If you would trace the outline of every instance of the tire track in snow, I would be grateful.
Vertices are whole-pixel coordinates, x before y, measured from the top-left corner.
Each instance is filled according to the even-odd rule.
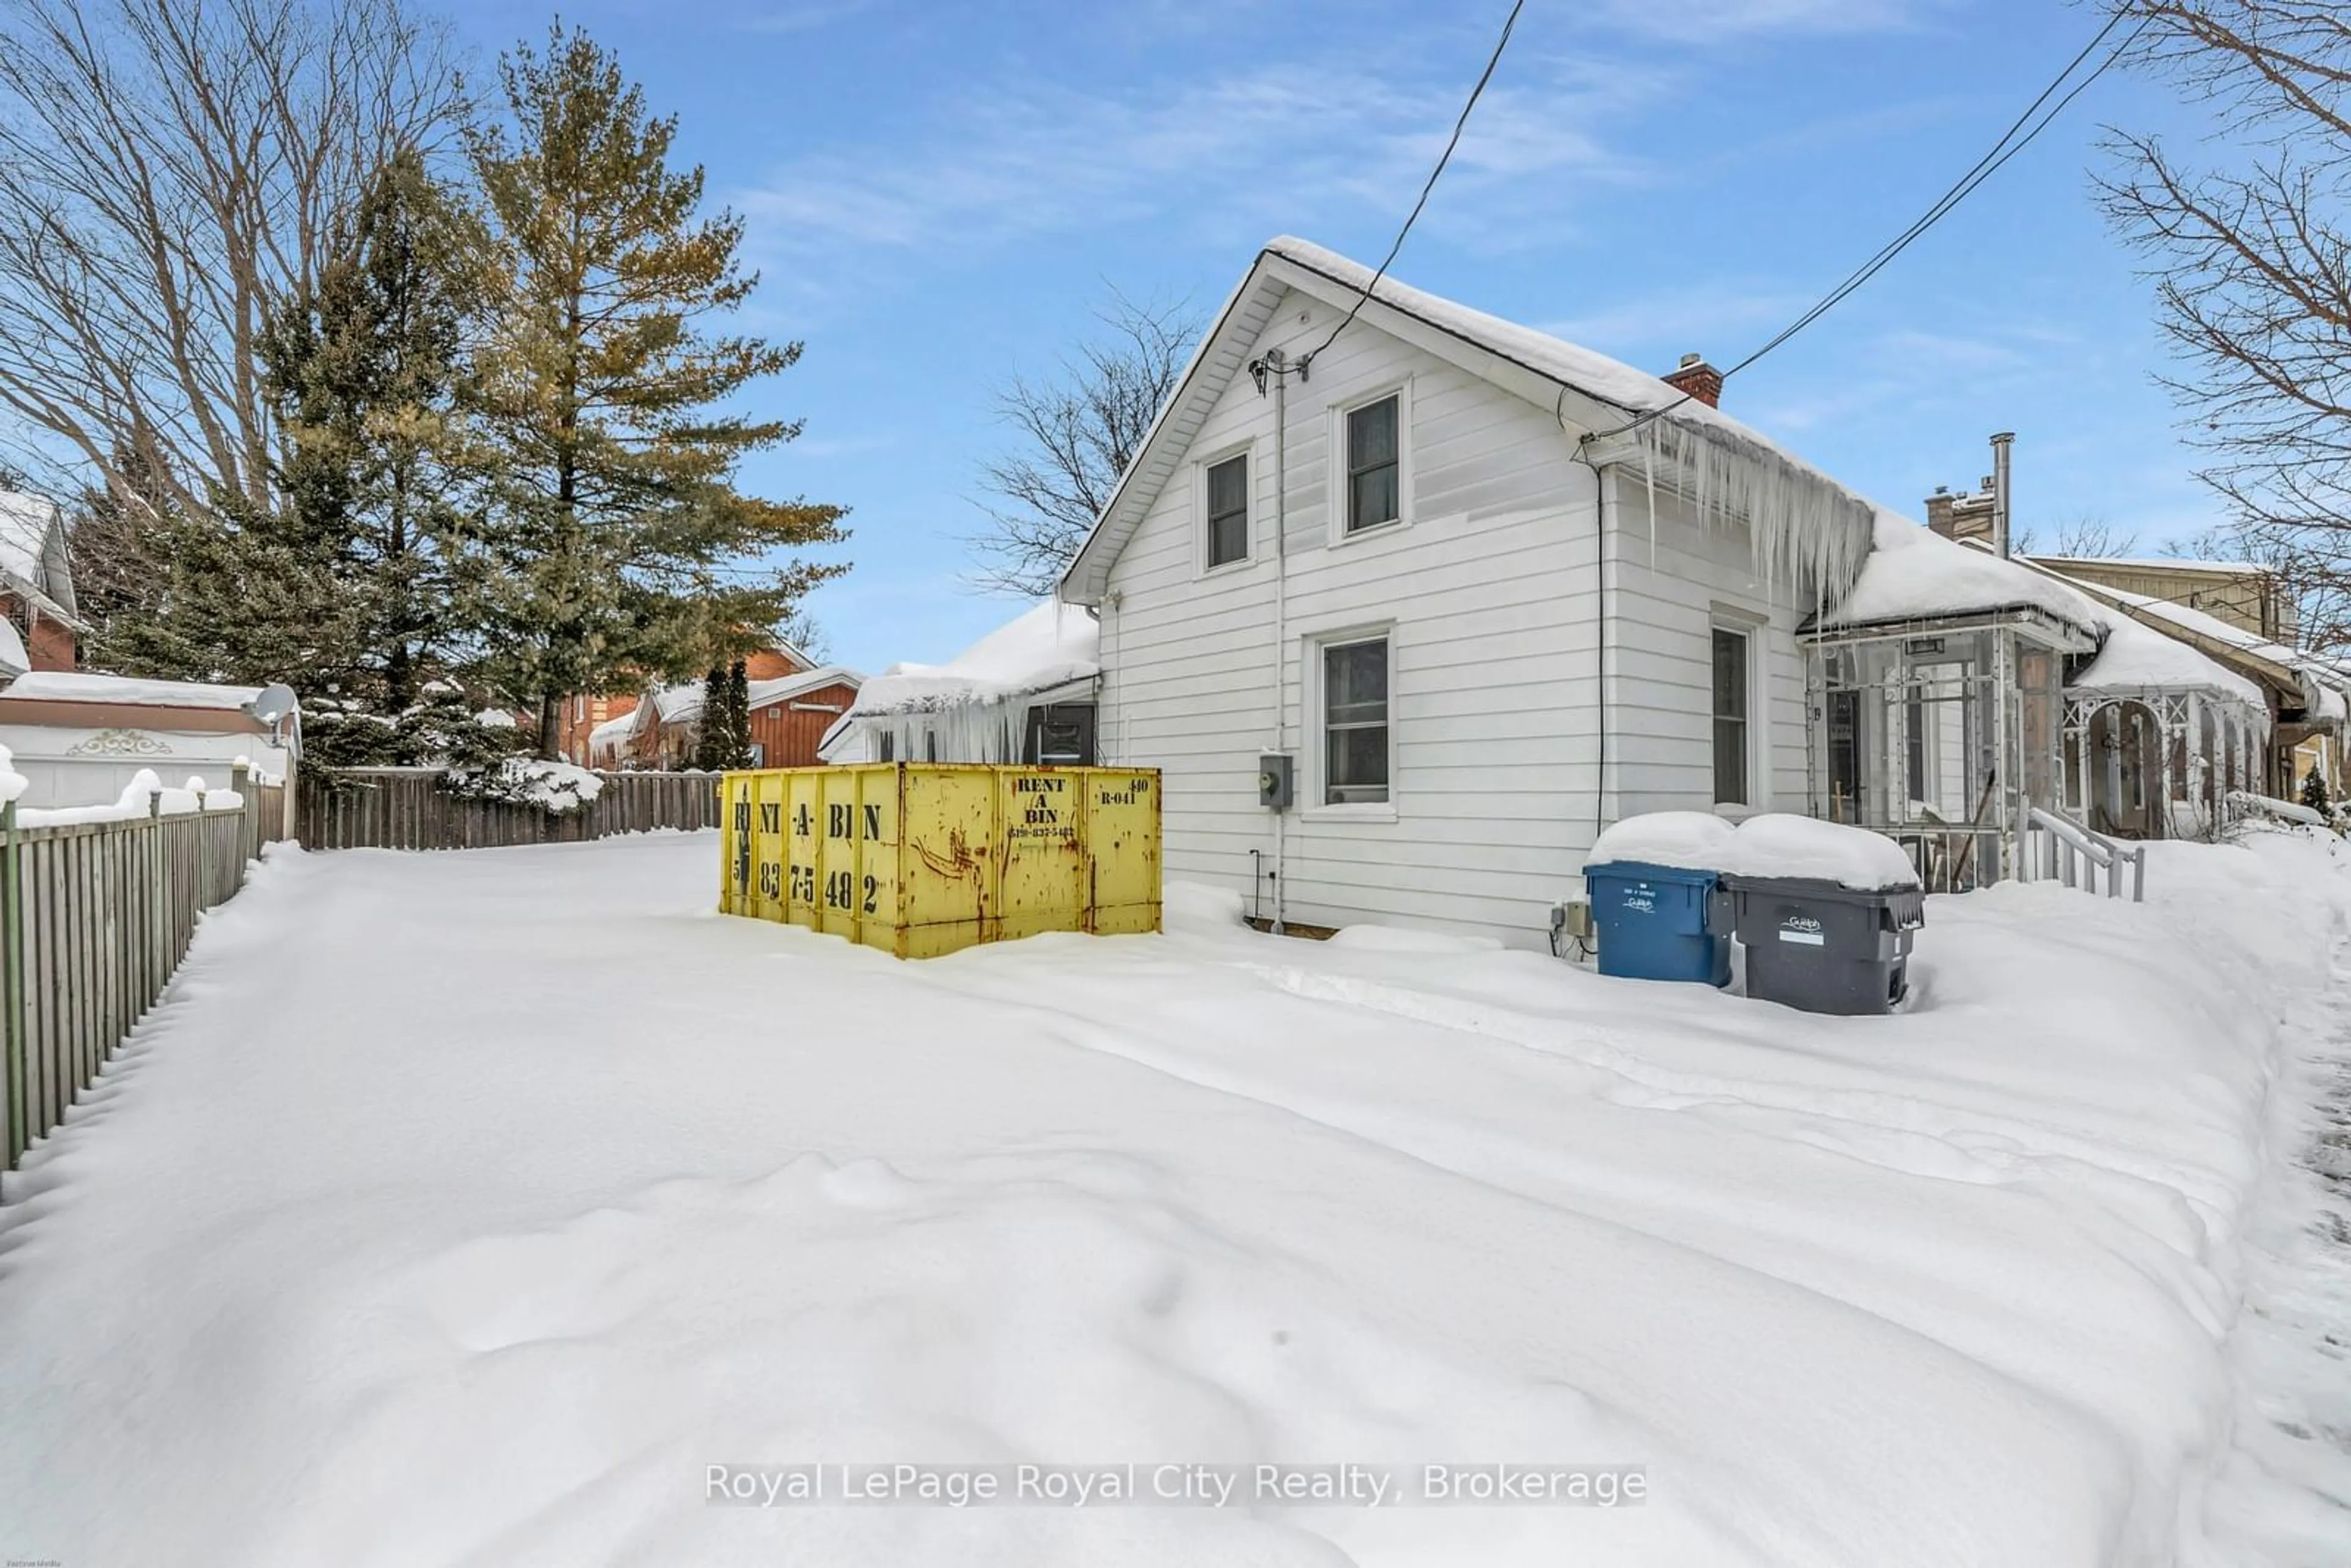
[[[1614,1103],[1637,1110],[1726,1112],[1729,1121],[1750,1110],[1775,1119],[1771,1133],[1906,1175],[1990,1185],[2029,1178],[2053,1162],[2160,1194],[2186,1188],[2189,1173],[2120,1145],[2032,1120],[1988,1114],[1911,1096],[1859,1089],[1815,1088],[1683,1072],[1657,1066],[1587,1025],[1299,967],[1243,964],[1271,986],[1307,999],[1353,1006],[1573,1061],[1618,1078],[1626,1087],[1607,1096]],[[1567,1038],[1579,1031],[1599,1035],[1591,1049],[1576,1050]]]

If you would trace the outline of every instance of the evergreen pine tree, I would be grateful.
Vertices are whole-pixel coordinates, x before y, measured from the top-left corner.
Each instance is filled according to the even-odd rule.
[[[161,566],[159,591],[123,598],[98,642],[97,660],[136,674],[292,685],[305,701],[307,750],[327,764],[430,761],[476,743],[463,693],[434,674],[444,667],[460,629],[453,622],[445,548],[463,481],[461,444],[453,423],[461,304],[455,219],[416,152],[402,152],[375,173],[316,281],[290,298],[266,320],[258,348],[281,444],[270,467],[275,503],[265,509],[243,496],[214,496],[208,514],[162,513],[132,497],[90,516],[115,549],[134,547]],[[145,518],[136,530],[120,521],[127,511]]]
[[[643,673],[683,678],[708,654],[714,627],[768,627],[786,615],[808,587],[846,568],[770,559],[773,553],[840,539],[839,507],[748,497],[733,485],[742,457],[796,436],[799,423],[749,419],[722,407],[746,387],[796,362],[800,345],[705,332],[702,319],[740,307],[758,280],[737,268],[743,223],[730,212],[702,218],[703,172],[668,167],[676,122],[652,115],[612,57],[581,32],[556,26],[544,57],[526,45],[500,60],[510,127],[471,127],[466,145],[486,200],[489,231],[485,277],[497,327],[476,361],[481,432],[496,452],[496,479],[469,569],[495,683],[538,703],[542,755],[553,755],[560,697],[611,688]]]
[[[727,679],[728,752],[726,766],[736,768],[751,767],[750,713],[747,662],[738,657],[732,664]]]
[[[2300,798],[2301,804],[2331,818],[2331,803],[2326,782],[2314,765],[2306,776],[2302,787]]]
[[[715,771],[726,768],[728,725],[726,708],[728,692],[727,673],[724,666],[714,664],[703,678],[703,696],[691,766],[698,769]]]

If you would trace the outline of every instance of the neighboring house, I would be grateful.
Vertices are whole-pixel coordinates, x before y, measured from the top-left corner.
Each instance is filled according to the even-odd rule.
[[[2038,555],[2033,559],[2070,580],[2203,612],[2272,642],[2292,646],[2299,640],[2298,609],[2276,570],[2252,563],[2161,558],[2116,559]]]
[[[2330,656],[2305,653],[2246,625],[2276,619],[2241,601],[2238,614],[2223,613],[2231,601],[2222,599],[2211,609],[2195,608],[2172,596],[2156,596],[2111,585],[2075,561],[2035,558],[2024,563],[2059,579],[2102,606],[2196,650],[2260,691],[2267,738],[2245,788],[2258,793],[2291,798],[2314,760],[2328,769],[2330,787],[2341,787],[2342,733],[2351,716],[2351,665]],[[2218,568],[2215,575],[2236,569]]]
[[[620,694],[604,695],[576,695],[564,700],[559,709],[558,751],[562,759],[592,767],[601,766],[594,760],[594,736],[613,732],[625,733],[641,698],[636,695]]]
[[[300,747],[299,714],[266,725],[252,712],[262,689],[62,672],[36,672],[19,676],[0,691],[0,739],[28,784],[21,803],[35,808],[112,802],[141,769],[151,769],[173,788],[193,775],[214,788],[226,788],[239,758],[270,778],[289,779],[298,763]]]
[[[0,674],[20,674],[26,670],[71,671],[77,663],[77,636],[87,629],[78,614],[63,515],[57,504],[40,497],[0,491],[0,612],[9,631],[0,634]]]
[[[1585,851],[1606,823],[1656,809],[1805,810],[1808,769],[1801,621],[1849,589],[1871,546],[1873,505],[1713,407],[1721,377],[1693,356],[1667,380],[1385,279],[1368,300],[1371,270],[1316,246],[1284,238],[1266,247],[1225,305],[1057,592],[1101,616],[1099,731],[1102,761],[1162,768],[1167,875],[1233,888],[1260,915],[1318,926],[1370,921],[1453,925],[1537,948],[1548,941],[1550,905],[1576,894]],[[1262,804],[1261,774],[1293,778],[1293,809]]]
[[[632,714],[641,700],[641,695],[616,694],[601,695],[577,695],[562,699],[559,710],[558,752],[564,759],[593,767],[591,739],[596,731]],[[772,647],[758,651],[746,658],[747,676],[750,681],[778,679],[818,667],[814,660],[789,640],[778,639]]]
[[[820,756],[829,764],[896,760],[1092,766],[1098,758],[1099,627],[1092,614],[1049,601],[1025,612],[942,665],[899,664],[864,684],[856,701],[823,737]]]
[[[629,698],[627,707],[594,726],[587,734],[584,747],[567,748],[567,757],[593,769],[616,770],[632,761],[630,741],[637,722],[638,698]]]
[[[747,682],[752,767],[806,767],[818,763],[820,738],[852,706],[864,677],[841,666],[825,666]],[[693,767],[705,695],[704,682],[696,681],[650,691],[632,714],[590,734],[589,755],[609,758],[593,766],[677,770]]]
[[[2206,612],[2271,642],[2292,644],[2298,635],[2298,614],[2294,601],[2275,570],[2252,562],[2223,562],[2181,558],[2106,558],[2034,553],[2031,559],[2073,580]],[[1925,502],[1930,529],[1956,541],[1992,545],[1993,497],[1989,490],[1957,494],[1940,488]]]
[[[1805,640],[1813,652],[1814,814],[1880,831],[1906,844],[1932,890],[1962,891],[2008,875],[2034,808],[2108,834],[2137,839],[2206,833],[2225,819],[2227,793],[2261,788],[2274,716],[2261,684],[2032,562],[1886,517],[1853,590],[1806,624]]]

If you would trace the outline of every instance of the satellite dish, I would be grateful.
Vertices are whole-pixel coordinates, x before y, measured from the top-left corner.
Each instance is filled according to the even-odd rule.
[[[246,706],[247,711],[262,724],[274,727],[298,707],[298,695],[287,685],[273,684],[265,687]]]

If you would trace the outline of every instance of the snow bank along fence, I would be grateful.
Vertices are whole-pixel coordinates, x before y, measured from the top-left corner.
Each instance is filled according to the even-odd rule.
[[[444,770],[421,768],[361,768],[308,771],[302,777],[298,818],[300,841],[307,849],[378,848],[431,850],[506,846],[592,840],[614,834],[667,829],[695,831],[718,826],[717,774],[702,772],[598,772],[601,787],[593,799],[556,812],[534,804],[479,800],[454,794],[440,787]]]
[[[797,925],[882,949],[902,958],[935,956],[981,943],[1061,930],[1106,935],[1157,931],[1161,923],[1160,779],[1154,769],[883,763],[872,765],[731,772],[724,776],[720,908],[729,914]]]
[[[142,814],[128,795],[124,807],[26,814],[81,820],[29,825],[12,801],[0,810],[0,1013],[5,1016],[6,1168],[13,1169],[27,1147],[59,1126],[68,1107],[162,990],[190,945],[199,915],[233,896],[261,845],[287,837],[283,786],[253,784],[239,768],[234,791],[155,791]]]

